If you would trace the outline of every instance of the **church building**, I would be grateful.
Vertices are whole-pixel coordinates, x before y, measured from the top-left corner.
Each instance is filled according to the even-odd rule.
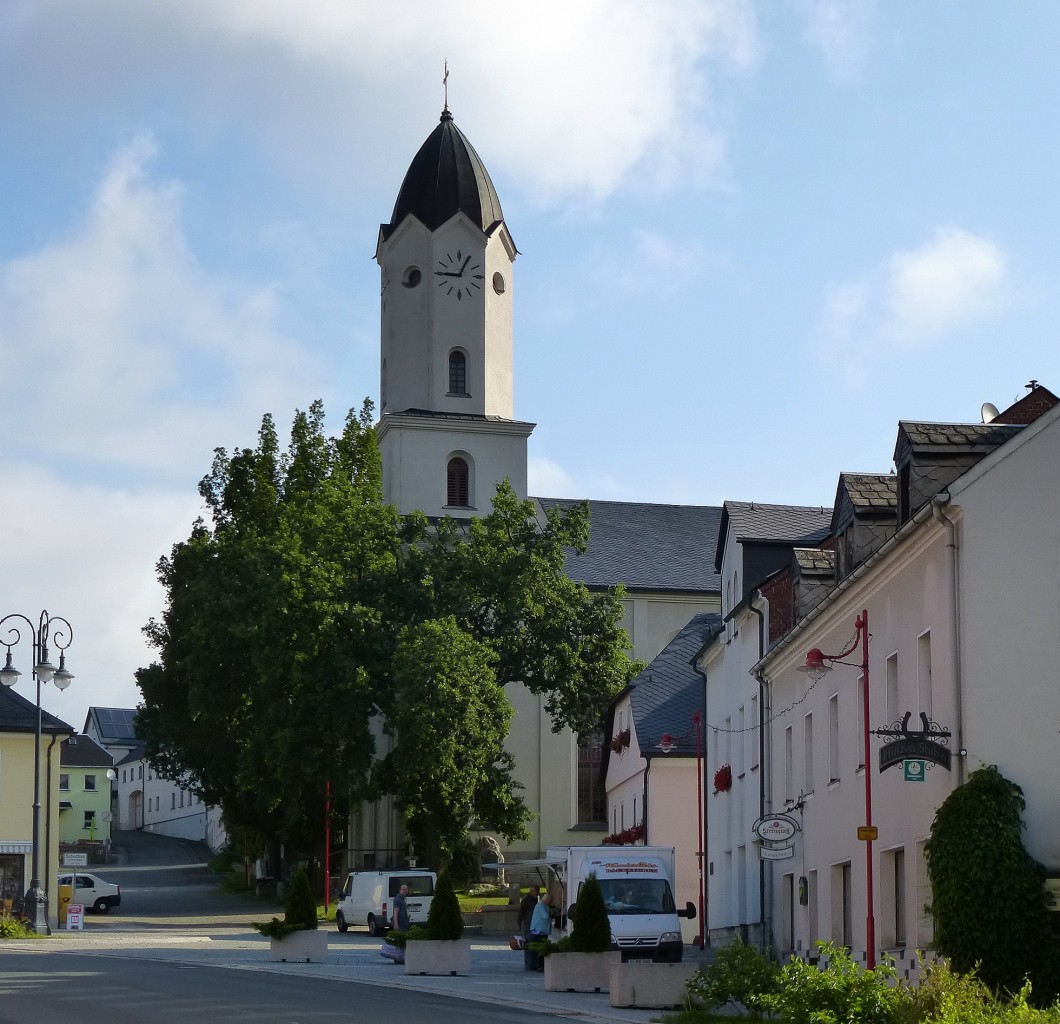
[[[488,513],[497,485],[506,478],[520,499],[528,498],[527,442],[536,424],[516,418],[513,364],[516,247],[486,167],[445,106],[438,123],[411,161],[389,221],[381,225],[375,255],[381,273],[381,367],[378,435],[382,461],[384,497],[404,514],[418,509],[430,517],[470,518]],[[568,573],[591,589],[627,588],[624,625],[632,640],[631,656],[650,661],[699,613],[720,609],[720,581],[713,567],[720,508],[591,501],[590,550],[568,561]],[[527,805],[535,814],[532,839],[502,851],[507,858],[539,855],[548,845],[593,845],[606,835],[609,823],[602,770],[603,735],[576,738],[569,730],[554,734],[542,700],[518,685],[508,695],[517,711],[508,743]],[[396,863],[406,855],[400,822],[387,801],[365,807],[352,818],[348,846],[351,869]],[[543,522],[546,508],[569,499],[535,498]]]

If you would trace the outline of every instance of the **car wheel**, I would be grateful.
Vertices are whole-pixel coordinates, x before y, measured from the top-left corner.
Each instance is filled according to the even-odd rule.
[[[339,933],[345,933],[348,931],[348,925],[341,911],[337,911],[336,916],[336,923]]]
[[[379,936],[385,933],[385,925],[381,926],[377,921],[374,915],[369,915],[367,922],[369,935],[374,936]]]
[[[97,913],[106,914],[110,908],[110,904],[108,900],[104,898],[99,898],[94,905],[94,909]]]

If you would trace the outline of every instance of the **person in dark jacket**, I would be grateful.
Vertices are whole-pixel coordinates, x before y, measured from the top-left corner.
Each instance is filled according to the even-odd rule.
[[[520,903],[517,919],[518,930],[524,941],[524,969],[529,970],[536,970],[536,957],[527,947],[530,935],[530,927],[534,910],[537,904],[540,888],[536,885],[532,885]]]

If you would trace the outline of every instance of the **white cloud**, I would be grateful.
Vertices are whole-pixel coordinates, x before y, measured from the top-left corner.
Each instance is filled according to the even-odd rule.
[[[35,439],[42,449],[118,467],[205,473],[213,446],[253,431],[263,411],[307,384],[306,362],[275,326],[280,299],[273,286],[227,280],[200,267],[185,241],[182,224],[183,187],[176,182],[153,182],[149,174],[156,147],[150,136],[142,136],[117,151],[81,224],[39,251],[0,265],[0,355],[11,378],[21,382],[10,398],[16,414],[36,422]]]
[[[648,295],[662,297],[675,294],[703,275],[706,257],[703,245],[685,238],[676,239],[655,231],[634,228],[630,235],[629,243],[618,248],[599,248],[592,255],[588,271],[602,295],[618,293],[628,297]]]
[[[528,460],[527,470],[528,474],[528,490],[531,495],[542,497],[559,497],[580,498],[584,497],[574,480],[570,476],[559,464],[548,458],[530,456]]]
[[[806,40],[819,51],[830,74],[838,80],[853,80],[861,76],[870,53],[877,10],[877,0],[796,0],[796,6],[806,19]]]
[[[227,136],[262,138],[264,158],[289,162],[303,183],[317,174],[356,176],[366,148],[393,144],[401,154],[424,128],[409,111],[441,109],[443,60],[451,65],[449,96],[457,121],[490,156],[491,171],[501,171],[544,204],[575,197],[600,199],[627,183],[633,172],[651,188],[713,178],[724,150],[711,83],[755,68],[759,55],[758,29],[751,0],[540,0],[533,4],[487,4],[482,0],[408,0],[400,5],[353,3],[346,0],[202,0],[145,5],[124,0],[97,0],[89,16],[28,4],[7,22],[14,39],[21,39],[20,84],[46,114],[63,117],[72,102],[84,110],[112,104],[126,87],[142,93],[192,97],[192,120],[182,126],[207,146]],[[114,50],[114,38],[136,39],[138,45]]]
[[[831,283],[826,290],[818,334],[824,350],[833,353],[856,341],[861,349],[871,345],[909,349],[932,347],[944,338],[986,316],[995,315],[1007,301],[1007,258],[997,242],[955,227],[939,227],[926,242],[912,249],[896,252],[879,266],[848,281]]]
[[[891,333],[897,341],[914,342],[918,339],[929,339],[945,333],[995,308],[1000,298],[1006,270],[1006,259],[999,246],[994,242],[961,229],[947,227],[937,229],[931,239],[917,249],[895,254],[890,261],[885,282]]]

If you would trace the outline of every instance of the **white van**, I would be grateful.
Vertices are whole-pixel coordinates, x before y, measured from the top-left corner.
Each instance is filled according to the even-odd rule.
[[[339,899],[336,914],[336,922],[339,931],[344,933],[352,926],[366,925],[370,935],[383,935],[387,932],[393,905],[392,900],[403,884],[409,887],[407,903],[411,924],[425,925],[435,888],[436,876],[434,872],[411,869],[398,870],[350,872],[346,878]]]
[[[676,856],[674,847],[631,846],[627,847],[550,847],[547,852],[548,864],[562,885],[562,907],[566,908],[565,932],[571,925],[570,917],[581,887],[590,874],[596,875],[611,922],[613,945],[621,951],[623,961],[683,962],[683,941],[679,918],[696,919],[696,906],[690,902],[679,910],[675,902]]]

